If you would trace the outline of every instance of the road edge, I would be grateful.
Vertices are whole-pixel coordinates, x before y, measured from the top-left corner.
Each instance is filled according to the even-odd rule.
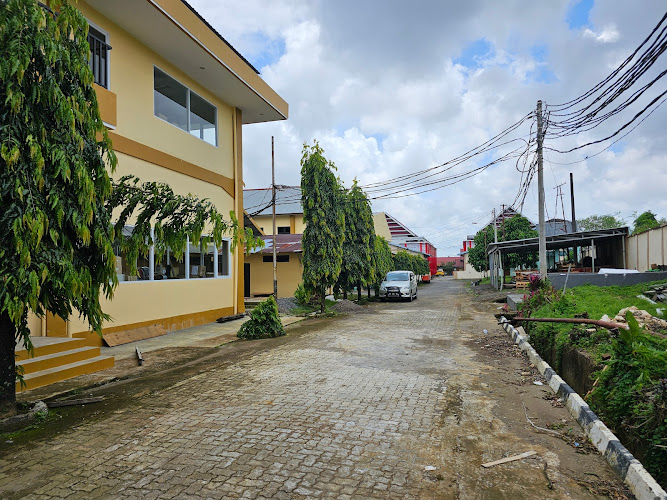
[[[501,316],[499,323],[512,339],[528,356],[532,364],[536,366],[540,373],[546,380],[551,390],[560,396],[570,413],[582,427],[587,435],[615,472],[624,480],[638,500],[667,500],[667,494],[664,490],[637,459],[622,445],[620,441],[598,417],[580,395],[573,390],[540,356],[530,344],[505,317]]]

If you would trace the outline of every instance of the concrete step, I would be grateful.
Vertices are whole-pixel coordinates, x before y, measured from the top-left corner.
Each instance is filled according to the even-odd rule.
[[[75,362],[93,358],[100,356],[100,347],[80,347],[77,348],[51,354],[42,355],[31,358],[25,360],[17,361],[17,366],[22,366],[24,375],[57,367],[70,364]]]
[[[75,362],[64,365],[51,368],[24,375],[25,387],[21,387],[20,381],[16,381],[16,393],[40,387],[81,375],[92,373],[114,367],[114,358],[107,356],[96,356],[96,357]]]
[[[34,348],[32,357],[30,354],[23,346],[17,346],[15,353],[17,361],[25,360],[42,356],[79,348],[86,345],[85,340],[76,338],[41,337],[32,337]]]

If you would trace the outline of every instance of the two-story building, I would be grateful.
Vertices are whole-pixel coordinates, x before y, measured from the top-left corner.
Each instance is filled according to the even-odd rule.
[[[228,214],[232,209],[243,221],[242,125],[288,119],[288,105],[260,76],[257,70],[184,0],[79,0],[76,6],[89,21],[90,61],[102,118],[108,128],[118,162],[113,179],[130,173],[144,181],[166,182],[179,194],[191,194],[211,200],[221,213]],[[142,328],[155,325],[168,331],[194,326],[244,311],[243,251],[230,252],[230,241],[226,239],[221,248],[190,241],[184,260],[178,261],[169,253],[159,261],[151,255],[138,262],[138,276],[130,274],[124,255],[116,256],[116,270],[120,282],[111,301],[103,301],[103,310],[113,318],[104,325],[104,334]],[[33,336],[81,338],[87,345],[101,345],[101,340],[77,314],[64,321],[51,315],[44,319],[30,317],[30,328]]]

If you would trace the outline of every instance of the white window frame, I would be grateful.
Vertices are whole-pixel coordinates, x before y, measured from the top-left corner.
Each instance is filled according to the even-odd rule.
[[[153,107],[154,117],[187,134],[213,147],[218,148],[219,146],[219,139],[218,110],[217,106],[196,92],[166,71],[157,65],[153,65]],[[188,130],[184,130],[177,126],[160,117],[156,114],[155,107],[155,69],[157,69],[180,84],[187,90],[186,99],[187,126]],[[191,133],[191,124],[190,117],[191,113],[190,108],[190,94],[192,93],[214,108],[215,112],[215,144],[212,144],[200,137],[196,136]]]
[[[150,245],[148,254],[149,268],[149,280],[143,280],[139,279],[132,281],[123,281],[118,284],[152,283],[158,281],[162,283],[169,282],[180,282],[188,280],[197,281],[215,279],[230,279],[232,275],[233,261],[232,263],[231,238],[223,238],[227,243],[227,257],[229,265],[228,268],[230,272],[226,275],[218,275],[218,248],[213,244],[214,251],[213,256],[213,265],[214,273],[213,277],[205,278],[191,278],[190,273],[190,240],[187,236],[186,247],[183,257],[183,261],[188,264],[185,267],[185,273],[184,278],[179,279],[155,280],[155,249],[154,245]],[[126,224],[125,227],[133,229],[133,225]],[[154,231],[151,227],[151,237],[154,238]]]

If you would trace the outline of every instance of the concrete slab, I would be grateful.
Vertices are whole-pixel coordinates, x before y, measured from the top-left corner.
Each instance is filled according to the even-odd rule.
[[[113,356],[118,360],[136,357],[136,346],[143,353],[165,348],[184,347],[214,347],[237,340],[236,334],[243,323],[248,320],[247,316],[243,318],[223,323],[211,323],[177,331],[169,332],[165,335],[112,347],[101,347],[101,354],[105,356]],[[285,316],[280,318],[284,326],[303,320],[303,317]]]
[[[515,294],[508,294],[507,297],[507,303],[510,308],[515,311],[519,310],[518,309],[518,305],[522,303],[524,294],[519,294],[513,293]]]

